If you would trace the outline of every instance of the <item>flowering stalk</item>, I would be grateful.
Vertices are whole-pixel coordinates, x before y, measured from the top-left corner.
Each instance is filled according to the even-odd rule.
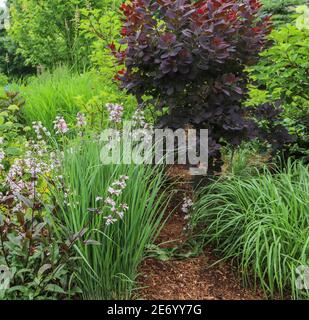
[[[109,118],[111,122],[119,123],[122,121],[123,113],[123,106],[116,104],[109,103],[105,105],[109,113]]]
[[[62,116],[57,116],[54,122],[54,129],[56,130],[56,134],[66,134],[69,130],[68,126],[66,122]]]
[[[5,158],[6,155],[4,151],[0,149],[0,170],[4,170],[4,166],[3,166],[2,162]]]
[[[43,139],[43,135],[45,135],[50,138],[51,134],[47,129],[47,128],[43,126],[41,121],[38,122],[33,122],[32,125],[34,126],[32,126],[36,134],[37,138],[37,140],[41,140]]]
[[[80,127],[85,127],[87,124],[86,118],[84,114],[79,112],[77,115],[76,120],[77,118],[77,126]]]
[[[182,206],[181,211],[186,214],[185,219],[188,219],[189,217],[189,212],[193,206],[194,204],[191,198],[190,198],[186,196],[187,197],[184,197]]]
[[[112,185],[108,188],[108,192],[109,196],[105,199],[99,196],[95,198],[97,203],[102,203],[101,209],[89,209],[90,211],[94,211],[95,213],[100,214],[104,213],[106,209],[110,212],[108,215],[104,216],[106,227],[117,222],[119,218],[123,221],[125,212],[129,209],[128,205],[125,203],[117,204],[117,198],[119,198],[123,192],[127,185],[126,182],[129,178],[126,176],[121,176],[119,179],[112,183]]]

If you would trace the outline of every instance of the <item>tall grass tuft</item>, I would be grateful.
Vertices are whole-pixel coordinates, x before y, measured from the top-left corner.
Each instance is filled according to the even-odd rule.
[[[105,107],[105,103],[118,103],[122,104],[126,107],[125,115],[131,116],[136,106],[136,99],[119,90],[118,86],[111,79],[99,74],[94,71],[89,71],[82,74],[78,74],[71,71],[65,66],[55,69],[52,73],[46,72],[39,76],[28,79],[27,83],[23,83],[19,85],[13,85],[12,87],[20,91],[26,103],[23,109],[23,116],[25,121],[29,126],[34,121],[41,121],[45,127],[52,132],[53,122],[57,115],[62,115],[69,124],[75,124],[76,120],[76,114],[80,111],[86,113],[88,118],[92,116],[98,118],[102,116],[108,120],[108,114]]]
[[[223,166],[223,170],[222,174],[225,176],[241,176],[243,177],[255,175],[264,168],[265,164],[269,159],[269,154],[265,152],[261,153],[260,146],[255,142],[251,142],[249,143],[244,143],[240,146],[234,149],[227,147],[223,149],[223,157],[225,165]]]
[[[88,231],[86,237],[97,242],[92,245],[79,244],[75,248],[81,257],[79,279],[84,299],[129,299],[136,286],[135,281],[138,275],[138,268],[144,257],[146,248],[154,241],[164,223],[164,215],[169,196],[167,196],[163,171],[162,167],[155,167],[148,165],[103,165],[100,160],[100,147],[97,141],[83,141],[76,145],[68,147],[65,153],[63,164],[63,177],[66,190],[62,192],[59,188],[55,193],[57,200],[61,207],[59,217],[64,225],[73,234],[78,232],[87,225]],[[89,212],[89,208],[97,208],[96,198],[99,196],[105,199],[108,195],[108,187],[122,175],[128,176],[127,186],[119,198],[119,203],[126,203],[130,209],[125,213],[124,219],[106,227],[105,215],[97,215]],[[66,198],[62,195],[67,192]]]
[[[253,177],[241,178],[236,176],[216,183],[200,192],[192,221],[199,238],[205,244],[212,244],[224,259],[232,259],[237,265],[246,285],[261,286],[267,296],[272,298],[278,295],[282,297],[289,296],[294,299],[303,298],[309,298],[309,292],[297,289],[296,281],[299,276],[295,268],[301,266],[309,267],[309,167],[298,162],[293,163],[289,162],[284,170],[274,175],[266,170]]]

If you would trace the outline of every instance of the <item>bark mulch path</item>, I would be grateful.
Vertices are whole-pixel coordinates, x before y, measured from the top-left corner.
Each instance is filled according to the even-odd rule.
[[[138,282],[140,289],[137,295],[138,299],[155,300],[260,300],[264,298],[261,292],[256,293],[243,287],[240,279],[233,270],[232,266],[227,263],[219,263],[211,267],[212,264],[217,261],[212,252],[211,248],[206,248],[202,254],[196,257],[181,260],[177,259],[162,261],[155,259],[146,259],[143,263],[140,269],[140,275]],[[170,241],[174,241],[162,246],[169,247],[181,244],[186,240],[183,231],[186,222],[182,213],[178,212],[172,215],[166,225],[163,229],[157,242],[158,244]],[[190,187],[186,182],[180,188],[182,192],[176,196],[171,206],[179,205],[182,201],[183,191],[188,194]],[[178,177],[181,176],[183,182],[185,175],[179,172]]]

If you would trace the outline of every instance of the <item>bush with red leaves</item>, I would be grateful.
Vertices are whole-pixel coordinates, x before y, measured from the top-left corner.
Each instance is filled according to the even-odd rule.
[[[144,94],[154,97],[153,101],[158,109],[168,107],[169,113],[160,119],[159,127],[179,128],[189,124],[197,128],[209,128],[210,142],[209,148],[211,161],[221,160],[220,149],[223,144],[239,145],[243,139],[256,137],[259,131],[256,122],[249,117],[242,104],[246,97],[247,76],[244,72],[245,67],[255,63],[259,52],[267,45],[266,36],[270,30],[270,18],[258,15],[261,5],[258,0],[211,0],[194,2],[190,0],[133,0],[121,6],[124,18],[121,33],[123,38],[121,42],[125,46],[125,50],[113,51],[120,64],[125,64],[125,71],[117,76],[123,88],[136,95],[140,99]]]

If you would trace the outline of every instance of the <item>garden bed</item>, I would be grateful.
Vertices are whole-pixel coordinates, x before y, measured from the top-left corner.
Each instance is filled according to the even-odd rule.
[[[249,289],[245,289],[241,284],[241,280],[235,273],[231,265],[227,263],[221,263],[211,267],[218,259],[213,255],[211,248],[207,248],[199,257],[180,260],[174,260],[162,261],[154,259],[146,259],[143,263],[140,269],[141,276],[139,277],[138,286],[141,287],[136,297],[140,299],[153,300],[260,300],[264,299],[262,292],[256,293]],[[162,231],[162,236],[160,239],[166,241],[181,237],[182,230],[186,223],[185,223],[182,216],[176,215],[172,216],[166,227]]]

